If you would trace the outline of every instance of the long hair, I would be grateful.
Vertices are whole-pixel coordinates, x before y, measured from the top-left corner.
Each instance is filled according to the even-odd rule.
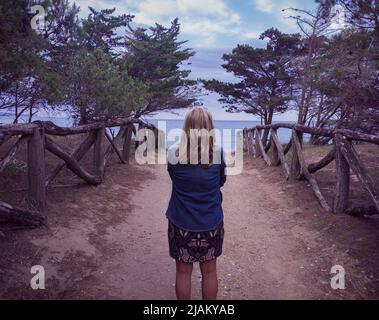
[[[179,147],[176,151],[176,155],[178,158],[180,163],[191,164],[212,164],[214,159],[214,153],[213,153],[215,142],[215,138],[214,125],[211,113],[203,108],[193,108],[186,114],[183,127],[182,135],[180,141]]]

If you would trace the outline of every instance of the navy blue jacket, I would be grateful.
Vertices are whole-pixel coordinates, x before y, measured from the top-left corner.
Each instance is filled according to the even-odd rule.
[[[167,218],[175,225],[185,230],[197,232],[213,230],[223,219],[222,196],[220,189],[224,184],[226,180],[225,171],[225,163],[222,156],[221,164],[203,165],[180,164],[180,163],[174,165],[168,162],[168,171],[172,181],[172,193],[166,213]]]

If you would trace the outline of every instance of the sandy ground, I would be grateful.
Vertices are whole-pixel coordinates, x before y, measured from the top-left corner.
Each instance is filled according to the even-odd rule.
[[[49,191],[49,225],[35,230],[13,231],[1,231],[0,236],[0,298],[47,299],[175,299],[174,287],[175,263],[168,255],[166,210],[171,190],[171,184],[164,165],[145,166],[116,164],[108,170],[105,183],[95,187],[85,185],[74,188],[57,188]],[[243,175],[229,176],[223,190],[224,200],[225,232],[224,253],[218,260],[219,299],[379,299],[379,263],[377,245],[379,237],[379,221],[373,218],[358,219],[344,215],[336,216],[325,213],[319,207],[305,182],[285,182],[279,168],[267,168],[261,159],[249,159],[245,157]],[[46,271],[46,290],[33,291],[30,287],[30,267],[37,264],[43,265]],[[346,290],[334,290],[330,288],[331,266],[341,264],[346,270]],[[193,299],[201,299],[199,270],[197,265],[193,275]]]

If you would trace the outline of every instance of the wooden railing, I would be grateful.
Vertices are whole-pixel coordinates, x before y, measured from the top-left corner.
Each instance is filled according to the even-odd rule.
[[[47,218],[46,201],[46,189],[65,166],[86,182],[93,185],[98,185],[103,181],[105,168],[114,151],[122,163],[127,163],[129,157],[132,133],[134,129],[134,124],[139,124],[140,127],[158,130],[153,126],[136,119],[128,118],[71,127],[60,127],[51,122],[38,121],[27,124],[10,124],[0,125],[0,146],[16,135],[17,139],[7,151],[0,161],[0,174],[15,155],[22,142],[27,140],[27,151],[28,197],[31,209],[25,209],[0,201],[0,221],[15,224],[21,227],[36,227],[45,223]],[[53,140],[51,136],[66,136],[86,133],[85,137],[72,152],[68,153]],[[45,169],[45,150],[49,151],[61,160],[48,175]],[[94,172],[90,173],[80,162],[92,145],[94,150],[93,156]],[[106,129],[110,127],[120,127],[118,134],[113,138]],[[104,148],[104,135],[109,143],[108,147]],[[122,152],[119,151],[117,145],[122,143]]]
[[[285,178],[306,179],[309,183],[316,197],[323,209],[329,212],[340,213],[347,212],[349,203],[350,175],[350,168],[357,177],[363,188],[367,193],[373,202],[374,207],[364,208],[359,208],[359,214],[375,214],[379,213],[379,198],[377,189],[369,175],[367,174],[367,170],[360,157],[353,146],[353,140],[362,141],[379,145],[379,137],[374,135],[370,135],[357,132],[351,130],[341,129],[332,130],[308,127],[296,124],[280,123],[269,125],[263,125],[250,128],[245,128],[243,131],[244,150],[250,155],[263,158],[267,165],[272,166],[281,165]],[[318,162],[308,164],[304,156],[300,136],[305,133],[327,137],[333,141],[333,149],[323,158]],[[313,173],[323,168],[333,161],[335,159],[336,171],[336,189],[333,204],[329,204],[321,192],[317,181]],[[286,128],[292,131],[291,138],[288,144],[283,148],[277,134],[278,128]],[[262,141],[261,134],[262,130],[269,130],[269,138],[265,146]],[[286,155],[292,149],[292,155],[287,162]],[[353,214],[357,214],[357,212],[349,212]],[[271,155],[269,156],[269,150],[271,150]]]

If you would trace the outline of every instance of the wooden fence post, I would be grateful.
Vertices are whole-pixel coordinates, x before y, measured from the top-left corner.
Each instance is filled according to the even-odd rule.
[[[376,187],[373,181],[368,174],[366,169],[358,154],[354,148],[351,142],[342,135],[336,141],[340,148],[341,152],[345,158],[349,165],[352,170],[374,203],[377,211],[379,212],[379,195],[377,191]]]
[[[257,158],[261,156],[262,156],[260,146],[259,140],[261,139],[261,134],[260,130],[256,129],[255,130],[255,153],[254,157]]]
[[[256,153],[255,138],[255,131],[250,131],[251,137],[249,141],[252,156],[255,158],[257,157]]]
[[[35,128],[32,135],[28,141],[27,154],[28,176],[28,190],[29,196],[31,203],[40,214],[46,219],[46,205],[45,168],[45,163],[44,128]]]
[[[273,132],[276,136],[276,129],[270,129],[271,133],[270,137],[271,141],[272,151],[272,163],[274,166],[278,166],[280,163],[279,155],[277,146],[276,145],[274,139]]]
[[[300,164],[300,171],[302,174],[308,181],[313,190],[314,193],[320,203],[321,206],[328,212],[332,212],[332,210],[326,201],[322,194],[320,190],[316,179],[314,178],[312,174],[310,174],[307,167],[308,167],[302,152],[302,148],[300,140],[294,128],[293,131],[293,135],[292,133],[293,139],[292,138],[293,150],[293,154],[298,156],[298,160]]]
[[[246,139],[247,147],[247,151],[249,156],[253,156],[254,152],[253,154],[253,134],[250,130],[248,133],[247,131],[247,141]]]
[[[350,168],[348,163],[341,151],[339,144],[339,139],[341,138],[337,134],[334,139],[335,139],[334,143],[336,144],[335,149],[335,154],[336,176],[336,192],[333,205],[333,213],[344,213],[348,207],[349,196],[350,176]]]
[[[269,167],[270,165],[271,167],[271,160],[268,156],[265,150],[265,148],[263,144],[261,139],[261,135],[259,133],[258,135],[258,139],[256,140],[258,143],[259,152],[260,154],[263,158]]]
[[[290,172],[288,164],[286,160],[285,155],[283,151],[282,146],[280,142],[278,137],[277,137],[276,133],[272,128],[271,131],[271,135],[273,147],[275,148],[279,158],[279,162],[281,165],[285,176],[288,181],[289,175],[290,177]]]
[[[293,142],[292,145],[292,155],[290,173],[291,173],[291,177],[297,179],[301,176],[301,166],[299,160],[298,152],[300,152],[293,146]],[[297,140],[300,141],[300,148],[302,147],[301,142],[301,141],[298,137],[300,136],[299,135],[297,131],[293,129],[292,132],[292,141],[295,139],[294,135],[296,135]]]
[[[70,155],[71,157],[77,161],[80,161],[93,144],[95,140],[95,131],[90,131],[87,136],[75,149]],[[49,185],[55,178],[64,167],[67,164],[63,161],[61,161],[52,171],[50,175],[47,178],[47,179],[45,184],[47,188]]]
[[[243,132],[243,150],[244,152],[248,152],[247,143],[247,132],[245,128],[244,128],[242,132]]]
[[[244,145],[244,152],[247,152],[248,156],[250,153],[249,146],[249,142],[248,137],[249,139],[249,134],[244,128],[243,134],[244,142],[243,147]]]
[[[103,179],[104,171],[104,165],[105,163],[104,158],[105,154],[102,147],[103,143],[103,139],[105,132],[105,128],[100,128],[102,129],[97,129],[95,133],[94,152],[94,161],[95,175],[101,180]]]
[[[126,129],[125,135],[124,138],[122,154],[123,161],[128,162],[128,161],[130,157],[131,137],[132,139],[133,127],[132,129],[133,124],[129,124]]]

